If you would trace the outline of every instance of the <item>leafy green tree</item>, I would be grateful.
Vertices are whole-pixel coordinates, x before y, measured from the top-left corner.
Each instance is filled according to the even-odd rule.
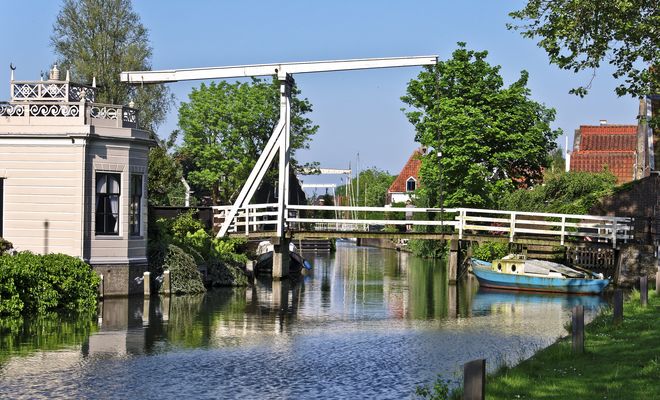
[[[540,180],[542,168],[548,165],[548,152],[556,146],[554,140],[561,132],[549,128],[556,112],[530,99],[530,91],[527,87],[528,73],[522,71],[519,79],[506,88],[499,73],[500,66],[491,66],[486,60],[487,51],[476,52],[465,48],[465,43],[460,43],[450,59],[428,67],[407,85],[407,93],[401,100],[409,106],[406,116],[416,129],[415,140],[430,149],[423,157],[420,172],[422,183],[420,191],[430,206],[439,206],[441,190],[445,206],[491,207],[495,205],[500,197],[522,185],[530,185]],[[438,150],[442,153],[438,162]]]
[[[153,132],[164,119],[174,99],[166,86],[160,85],[130,86],[119,81],[120,71],[137,70],[150,70],[152,51],[149,42],[147,29],[142,25],[139,15],[133,11],[131,0],[65,0],[54,24],[51,43],[62,69],[70,69],[73,79],[86,83],[96,77],[98,85],[96,102],[125,105],[132,100],[139,111],[139,122],[141,127]]]
[[[551,62],[560,68],[576,72],[585,71],[592,71],[592,78],[587,84],[570,90],[580,96],[586,95],[597,70],[604,61],[616,68],[612,76],[623,81],[615,90],[619,97],[628,94],[637,97],[650,93],[650,90],[660,88],[660,12],[657,0],[619,0],[613,1],[591,0],[528,0],[525,7],[509,14],[516,20],[521,21],[521,25],[508,24],[509,29],[520,30],[523,37],[532,39],[539,38],[538,46],[546,51]]]
[[[549,174],[559,174],[565,171],[566,164],[566,160],[563,154],[563,149],[557,148],[551,151],[548,156],[549,158],[549,165],[546,171],[546,176]]]
[[[279,119],[279,83],[275,80],[269,82],[254,78],[250,83],[233,83],[221,82],[208,85],[203,84],[192,91],[189,96],[190,101],[181,105],[179,112],[179,125],[182,131],[182,143],[177,152],[182,162],[187,179],[198,195],[209,195],[214,204],[228,204],[236,197],[255,164]],[[295,154],[296,150],[308,148],[311,137],[318,129],[306,115],[312,111],[312,105],[308,100],[299,98],[300,91],[294,88],[292,101],[291,130],[291,144],[292,166],[296,166]]]
[[[573,172],[563,173],[550,176],[545,180],[543,185],[539,185],[529,189],[521,189],[513,192],[503,197],[500,203],[500,208],[510,210],[575,214],[588,214],[591,207],[602,197],[612,193],[616,183],[616,177],[611,173],[607,171],[599,173]]]
[[[352,179],[350,182],[352,193],[359,194],[359,206],[381,207],[385,205],[386,201],[387,191],[394,180],[396,176],[393,176],[386,171],[381,170],[376,167],[372,167],[364,170],[359,173],[359,188],[358,185],[358,179]],[[342,185],[337,188],[337,194],[343,196],[347,195],[348,185]]]
[[[183,174],[183,169],[173,155],[168,152],[166,144],[161,144],[150,149],[148,162],[148,166],[150,173],[148,181],[148,197],[149,205],[154,206],[180,206],[184,204],[185,194],[185,188],[181,181]]]

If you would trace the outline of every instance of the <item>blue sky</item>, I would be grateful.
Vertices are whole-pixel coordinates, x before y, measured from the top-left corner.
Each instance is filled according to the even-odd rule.
[[[572,141],[573,131],[581,124],[597,124],[600,118],[613,123],[635,123],[638,103],[634,98],[618,98],[613,91],[616,84],[608,68],[599,70],[590,94],[584,99],[568,94],[569,88],[588,82],[589,74],[576,75],[548,64],[547,56],[534,42],[506,29],[509,11],[522,7],[523,1],[355,1],[155,1],[137,0],[133,4],[148,29],[153,50],[152,69],[163,69],[278,62],[436,54],[442,59],[449,58],[458,41],[465,41],[472,50],[489,50],[488,62],[502,66],[501,72],[507,84],[515,80],[523,68],[530,73],[529,85],[534,99],[558,110],[554,128],[562,128]],[[417,144],[414,140],[414,130],[399,109],[405,105],[398,99],[404,94],[407,82],[418,74],[419,68],[394,69],[299,75],[295,79],[303,93],[314,105],[313,121],[321,126],[309,149],[298,153],[301,161],[319,161],[322,166],[344,168],[360,154],[360,166],[375,166],[397,174]],[[15,80],[35,80],[55,59],[49,44],[52,27],[62,2],[51,0],[26,0],[22,1],[4,1],[0,21],[4,34],[0,44],[0,84],[6,88],[1,99],[6,101],[9,94],[9,62],[16,64]],[[171,84],[178,101],[187,101],[187,95],[199,82]],[[175,108],[157,134],[166,138],[177,125],[177,113]]]

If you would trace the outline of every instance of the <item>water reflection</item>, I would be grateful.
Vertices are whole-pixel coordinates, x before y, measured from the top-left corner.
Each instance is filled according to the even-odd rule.
[[[479,357],[511,363],[520,360],[562,335],[573,304],[584,304],[588,320],[604,302],[599,296],[559,296],[483,291],[472,276],[464,276],[457,285],[448,285],[444,262],[425,260],[393,251],[339,245],[336,255],[308,255],[314,266],[312,274],[296,281],[256,280],[253,287],[220,289],[194,296],[135,298],[109,298],[104,301],[95,330],[84,331],[82,339],[68,343],[58,353],[45,346],[33,356],[17,356],[16,346],[7,346],[2,338],[0,351],[15,356],[0,362],[0,396],[23,397],[129,397],[136,384],[155,397],[233,398],[238,397],[346,398],[355,397],[402,398],[410,395],[416,384],[430,382],[438,372],[455,381],[464,362]],[[24,334],[44,339],[49,333],[30,330]],[[162,376],[177,376],[176,382],[164,382]]]

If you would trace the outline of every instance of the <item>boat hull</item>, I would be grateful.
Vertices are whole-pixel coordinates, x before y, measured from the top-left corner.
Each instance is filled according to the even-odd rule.
[[[498,289],[543,292],[587,294],[597,294],[602,292],[609,283],[607,279],[554,278],[554,277],[533,276],[522,274],[514,274],[498,272],[486,267],[482,264],[477,264],[473,263],[472,271],[479,282],[480,286]]]
[[[259,256],[255,264],[254,273],[259,275],[266,274],[272,274],[273,252],[271,251]],[[290,273],[298,273],[312,269],[310,263],[297,253],[292,252],[288,254],[290,255],[289,270]]]

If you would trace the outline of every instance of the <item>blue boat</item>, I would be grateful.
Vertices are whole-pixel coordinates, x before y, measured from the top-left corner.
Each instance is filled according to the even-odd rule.
[[[544,292],[587,294],[600,294],[609,283],[609,279],[604,279],[601,274],[579,271],[560,264],[539,260],[529,260],[520,255],[510,255],[501,259],[495,260],[492,263],[473,258],[471,260],[471,270],[479,282],[480,286],[499,289]]]

